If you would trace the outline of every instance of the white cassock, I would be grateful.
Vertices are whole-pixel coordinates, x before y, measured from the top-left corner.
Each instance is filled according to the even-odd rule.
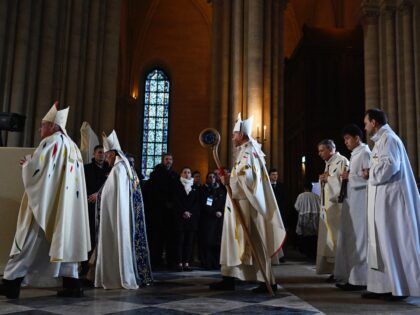
[[[362,143],[351,152],[349,179],[347,189],[347,197],[343,202],[341,218],[341,226],[338,237],[336,257],[334,271],[334,277],[348,283],[354,285],[366,285],[367,269],[367,212],[366,208],[367,194],[367,180],[362,177],[362,169],[369,169],[370,157],[371,152],[369,148],[366,144]]]
[[[391,292],[397,296],[420,296],[420,200],[414,176],[403,144],[399,138],[388,125],[384,125],[372,138],[375,143],[372,153],[369,176],[368,197],[368,262],[369,266],[368,273],[368,291],[379,293]]]
[[[258,255],[261,260],[265,273],[273,285],[275,280],[271,270],[271,263],[278,263],[278,255],[285,239],[286,234],[272,187],[265,166],[263,155],[253,140],[239,146],[239,151],[230,178],[230,185],[232,189],[232,195],[239,203]],[[221,275],[248,281],[259,281],[264,282],[263,276],[252,256],[250,249],[245,240],[244,233],[232,206],[231,200],[228,195],[226,202],[221,246]]]
[[[342,183],[341,174],[348,169],[349,161],[345,157],[336,152],[332,156],[326,163],[325,172],[329,174],[327,182],[321,190],[321,210],[319,223],[316,268],[316,272],[319,274],[332,273],[334,269],[335,256],[336,252],[337,237],[341,222],[341,212],[342,204],[337,201],[340,193]]]
[[[46,284],[47,279],[53,277],[64,276],[77,278],[77,262],[87,260],[87,254],[90,250],[90,241],[88,219],[88,207],[83,164],[80,152],[75,143],[65,134],[61,132],[57,132],[52,135],[43,139],[36,150],[23,166],[22,174],[25,191],[19,212],[16,233],[10,255],[11,257],[4,271],[4,278],[10,280],[28,275],[25,280],[34,285]]]
[[[130,190],[131,181],[127,168],[126,161],[117,156],[113,167],[101,191],[99,232],[97,246],[97,257],[95,275],[95,286],[107,289],[123,288],[128,289],[136,289],[138,288],[134,266],[132,231],[132,214],[131,210],[132,200],[132,194]]]

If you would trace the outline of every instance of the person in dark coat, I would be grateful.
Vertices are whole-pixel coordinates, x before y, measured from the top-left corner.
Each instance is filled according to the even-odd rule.
[[[278,180],[278,170],[273,168],[269,170],[269,177],[270,181],[280,212],[281,217],[285,227],[288,228],[287,223],[285,208],[285,197],[286,195],[284,185],[280,182]],[[279,260],[282,263],[286,262],[285,261],[284,254],[285,253],[281,252]]]
[[[105,160],[104,150],[102,145],[98,145],[94,147],[94,155],[91,163],[84,165],[84,170],[86,183],[86,187],[88,199],[88,210],[89,220],[90,236],[91,244],[95,244],[96,233],[95,228],[95,206],[98,192],[105,182],[110,171],[110,167]],[[87,262],[83,262],[82,265],[81,275],[85,275],[88,271],[88,267]],[[90,257],[91,251],[88,256]]]
[[[156,166],[149,179],[146,183],[144,189],[144,198],[146,214],[147,229],[147,233],[151,258],[151,263],[153,268],[160,267],[163,265],[163,253],[165,253],[166,262],[169,267],[174,263],[174,249],[171,240],[172,231],[173,227],[171,214],[173,211],[173,203],[172,198],[174,183],[178,181],[178,174],[172,170],[173,161],[173,157],[171,153],[164,153],[162,157],[162,162]]]
[[[201,179],[201,173],[199,171],[195,171],[192,173],[192,177],[194,181],[193,182],[193,186],[198,187],[198,188],[202,186]]]
[[[173,197],[174,203],[173,220],[176,244],[176,267],[178,271],[190,271],[192,270],[189,264],[191,259],[195,232],[197,232],[200,214],[200,200],[201,196],[199,186],[193,185],[193,181],[190,168],[184,167],[178,182],[174,186],[174,192]]]
[[[206,179],[206,184],[201,188],[202,195],[201,202],[200,231],[199,235],[202,246],[200,250],[203,268],[210,270],[220,268],[220,249],[223,224],[223,216],[226,197],[226,189],[216,182],[216,174],[212,173],[208,173]]]
[[[277,169],[272,168],[274,169],[270,169],[269,174],[270,181],[274,192],[275,196],[280,212],[283,221],[286,227],[285,203],[285,190],[284,185],[280,182],[278,180],[278,173]]]

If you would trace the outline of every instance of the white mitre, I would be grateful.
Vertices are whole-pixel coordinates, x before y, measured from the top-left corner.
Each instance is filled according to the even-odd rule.
[[[52,122],[58,125],[65,134],[66,132],[66,125],[69,111],[69,107],[66,108],[62,110],[57,110],[58,106],[58,101],[56,101],[52,106],[48,112],[44,117],[42,120]]]
[[[241,118],[241,113],[238,113],[238,116],[234,127],[233,132],[241,132],[249,136],[251,136],[253,124],[253,116],[252,116],[247,119],[242,121]]]
[[[66,131],[66,125],[69,111],[69,107],[66,108],[58,111],[55,118],[54,123],[58,125],[64,131]]]
[[[114,129],[109,136],[106,136],[104,132],[102,136],[103,138],[103,142],[104,152],[114,150],[118,152],[121,151],[121,147],[116,133]]]
[[[80,149],[84,163],[90,163],[93,157],[94,153],[94,149],[98,144],[99,146],[99,140],[96,134],[93,130],[88,122],[84,121],[80,129],[81,141],[80,145]]]
[[[126,165],[127,167],[127,171],[129,175],[130,179],[133,179],[133,175],[132,173],[130,164],[121,148],[121,147],[116,133],[114,129],[108,137],[105,133],[102,133],[103,142],[104,152],[107,152],[113,150],[117,151],[120,157]]]
[[[58,111],[57,109],[58,105],[58,101],[56,101],[52,106],[45,116],[44,115],[43,121],[54,122],[56,115]]]
[[[238,116],[237,120],[234,127],[233,132],[241,132],[247,135],[251,144],[252,144],[256,151],[258,155],[262,160],[265,164],[264,156],[266,155],[262,152],[261,148],[261,144],[258,143],[252,136],[253,118],[254,120],[253,116],[252,116],[247,119],[242,121],[241,118],[241,113],[239,113]]]

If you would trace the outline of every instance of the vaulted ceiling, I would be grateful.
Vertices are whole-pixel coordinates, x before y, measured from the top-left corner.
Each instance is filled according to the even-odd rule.
[[[302,30],[304,25],[326,28],[353,28],[359,24],[359,13],[362,0],[289,0],[285,12],[285,56],[290,57],[302,37]],[[121,33],[123,42],[131,42],[130,48],[126,50],[122,47],[121,53],[127,56],[121,61],[134,64],[125,64],[121,69],[129,69],[135,66],[136,61],[134,56],[138,54],[142,49],[149,25],[158,8],[165,4],[165,0],[144,0],[140,1],[124,0],[122,7],[124,20]],[[178,15],[187,10],[182,6],[191,6],[198,10],[205,24],[208,26],[211,35],[212,11],[211,1],[207,0],[188,0],[186,1],[179,1],[174,7],[173,15]],[[130,74],[122,77],[128,78],[132,81],[133,77]]]
[[[298,43],[302,35],[302,29],[304,25],[326,28],[353,28],[359,24],[359,13],[361,2],[361,0],[289,0],[285,13],[285,56],[288,57],[292,54]]]

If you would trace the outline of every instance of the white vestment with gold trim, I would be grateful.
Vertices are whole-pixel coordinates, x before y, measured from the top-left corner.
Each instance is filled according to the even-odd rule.
[[[349,161],[343,156],[336,151],[328,161],[326,161],[325,172],[329,174],[326,185],[321,184],[321,207],[318,235],[318,240],[316,264],[316,272],[319,274],[332,273],[334,269],[335,256],[336,250],[338,232],[341,224],[341,212],[342,204],[337,201],[340,193],[342,183],[341,174],[348,169]]]
[[[240,146],[230,179],[230,185],[232,189],[232,197],[238,201],[252,239],[262,263],[265,273],[273,285],[275,281],[271,270],[271,263],[278,263],[278,255],[284,242],[286,234],[272,187],[270,183],[263,156],[261,151],[255,149],[254,141],[250,141]],[[232,205],[231,199],[227,197],[224,215],[224,222],[222,236],[220,264],[222,275],[249,281],[264,281],[263,276],[255,260],[252,256],[249,246],[245,241],[244,232]]]

